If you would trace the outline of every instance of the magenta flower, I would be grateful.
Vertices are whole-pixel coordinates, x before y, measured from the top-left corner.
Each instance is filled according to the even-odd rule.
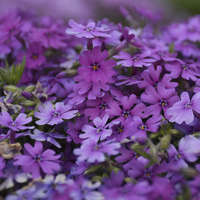
[[[188,92],[183,92],[181,95],[181,100],[175,103],[172,107],[167,110],[167,115],[170,122],[175,122],[179,124],[183,123],[184,121],[186,124],[190,124],[194,119],[194,111],[198,113],[200,113],[200,93],[196,93],[192,98],[191,101]]]
[[[60,157],[60,155],[55,155],[55,153],[53,150],[49,149],[43,151],[43,147],[42,143],[38,142],[35,142],[35,144],[33,147],[28,143],[27,143],[24,145],[26,152],[24,155],[17,155],[15,158],[16,160],[14,164],[16,165],[20,165],[24,171],[32,174],[33,178],[37,178],[40,177],[41,173],[40,169],[41,170],[46,174],[51,174],[59,170],[60,168],[60,164],[59,166],[58,160]]]
[[[31,43],[28,48],[26,54],[26,64],[27,68],[32,69],[40,69],[38,68],[46,62],[46,59],[44,55],[44,50],[40,44],[36,43]]]
[[[109,116],[107,115],[105,115],[102,119],[98,117],[93,120],[93,122],[94,126],[88,125],[84,125],[82,129],[82,131],[85,133],[78,136],[83,139],[87,139],[89,140],[91,139],[97,142],[99,140],[103,140],[110,136],[111,136],[112,132],[112,128],[111,130],[112,124],[110,123],[108,123]]]
[[[87,25],[84,25],[76,23],[74,20],[70,20],[69,23],[70,29],[69,27],[66,31],[67,34],[77,36],[75,37],[82,38],[86,38],[91,39],[99,37],[106,38],[110,37],[109,32],[110,30],[108,26],[103,24],[99,25],[98,25],[93,21],[89,21]]]
[[[50,102],[48,102],[44,104],[39,106],[39,112],[35,112],[35,117],[39,118],[39,120],[35,122],[37,123],[35,124],[42,125],[46,124],[53,125],[58,124],[63,122],[64,119],[71,119],[76,116],[76,115],[78,111],[76,110],[72,110],[71,111],[72,107],[71,105],[66,105],[62,102],[59,102],[55,104],[55,106]]]
[[[20,113],[15,120],[13,120],[11,115],[8,112],[4,111],[3,111],[0,116],[0,125],[6,127],[7,127],[13,130],[14,131],[16,131],[28,129],[32,129],[35,127],[31,126],[24,126],[27,124],[31,122],[32,121],[32,117],[27,117],[27,115],[23,113]]]
[[[109,83],[113,83],[113,77],[116,73],[113,67],[115,66],[115,61],[113,60],[107,59],[108,55],[108,51],[101,51],[101,50],[100,46],[96,47],[90,51],[85,51],[80,57],[80,62],[81,66],[78,70],[78,74],[75,79],[78,83],[75,86],[75,90],[78,91],[79,95],[83,96],[83,95],[87,94],[88,99],[96,99],[96,97],[101,97],[104,95],[103,91],[107,91],[111,88],[110,87]]]
[[[108,52],[106,51],[101,51],[101,49],[100,47],[96,47],[90,51],[85,51],[80,57],[80,62],[81,66],[78,71],[79,73],[78,77],[77,78],[78,81],[83,81],[83,80],[88,82],[95,83],[93,84],[100,82],[104,84],[107,83],[113,82],[112,76],[116,75],[115,74],[115,72],[113,68],[115,65],[115,61],[113,60],[107,60],[108,54]]]

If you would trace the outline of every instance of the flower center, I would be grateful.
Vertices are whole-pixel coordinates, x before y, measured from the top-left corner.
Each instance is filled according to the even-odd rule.
[[[60,115],[60,113],[56,111],[52,113],[53,117],[59,117]]]
[[[99,109],[101,110],[105,110],[105,109],[107,106],[107,104],[105,103],[103,103],[99,105]]]
[[[185,109],[191,109],[192,108],[192,104],[190,103],[186,103],[184,106]]]
[[[97,131],[97,133],[101,133],[103,129],[102,128],[98,128]]]
[[[168,106],[166,105],[168,104],[166,100],[161,100],[160,104],[161,104],[162,107]]]
[[[121,125],[118,129],[118,132],[121,133],[125,130],[124,129]]]
[[[185,66],[184,65],[183,70],[187,70],[187,66]]]
[[[97,66],[96,64],[92,66],[92,68],[95,72],[96,71],[99,69],[98,64]]]
[[[11,123],[12,126],[16,126],[16,123],[14,122]]]
[[[146,126],[145,125],[141,125],[139,128],[139,129],[144,130],[146,129]]]
[[[34,159],[35,161],[40,162],[41,160],[41,156],[40,155],[36,155]]]
[[[128,117],[130,113],[129,111],[124,111],[123,113],[123,117],[125,118],[129,118]]]
[[[38,59],[38,55],[34,54],[33,53],[32,58],[33,60],[37,60]]]
[[[85,30],[89,32],[90,32],[94,29],[91,27],[86,27]]]

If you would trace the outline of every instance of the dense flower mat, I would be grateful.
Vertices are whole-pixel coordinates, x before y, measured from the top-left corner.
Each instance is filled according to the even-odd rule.
[[[200,165],[199,161],[200,149],[200,17],[196,16],[185,22],[173,24],[159,29],[150,25],[137,28],[131,25],[114,24],[106,19],[97,22],[91,21],[81,24],[73,20],[66,21],[44,17],[36,17],[22,13],[12,12],[0,18],[0,96],[0,195],[2,199],[9,200],[104,200],[200,200]]]

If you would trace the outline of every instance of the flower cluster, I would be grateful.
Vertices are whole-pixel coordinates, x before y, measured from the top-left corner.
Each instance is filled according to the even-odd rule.
[[[23,13],[14,12],[0,18],[0,87],[0,198],[7,200],[27,199],[34,200],[123,200],[151,200],[200,199],[200,103],[200,17],[196,16],[185,22],[173,24],[161,28],[159,32],[155,33],[155,27],[149,25],[136,29],[129,25],[115,24],[106,19],[95,22],[91,20],[82,24],[72,20],[68,22],[48,17],[36,17]]]

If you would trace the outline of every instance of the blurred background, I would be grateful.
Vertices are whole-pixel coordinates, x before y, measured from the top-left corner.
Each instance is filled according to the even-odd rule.
[[[11,10],[19,9],[30,13],[44,15],[49,15],[58,17],[69,18],[73,18],[81,20],[86,20],[90,18],[99,19],[105,18],[109,18],[117,22],[122,20],[123,15],[134,17],[138,17],[144,20],[152,21],[150,22],[154,23],[158,23],[169,22],[172,20],[176,19],[178,20],[186,18],[191,15],[200,14],[200,0],[0,0],[0,15]]]

